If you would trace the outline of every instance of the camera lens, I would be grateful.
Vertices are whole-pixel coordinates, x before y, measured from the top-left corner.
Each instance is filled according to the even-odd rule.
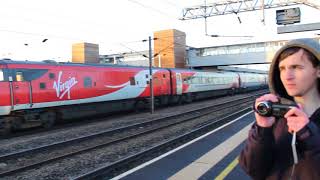
[[[270,113],[271,109],[271,105],[267,102],[259,102],[259,104],[257,106],[257,111],[260,115],[265,116],[269,115],[271,112]]]

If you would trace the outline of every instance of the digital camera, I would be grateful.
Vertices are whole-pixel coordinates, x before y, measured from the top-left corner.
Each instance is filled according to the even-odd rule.
[[[259,102],[256,107],[256,111],[259,115],[267,117],[273,116],[276,117],[284,117],[284,116],[291,108],[296,107],[298,106],[294,105],[291,105],[278,103],[274,103],[270,101],[261,101],[263,102]]]

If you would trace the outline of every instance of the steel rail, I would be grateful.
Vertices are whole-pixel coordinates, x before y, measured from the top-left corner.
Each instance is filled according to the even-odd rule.
[[[226,108],[217,108],[220,106],[226,105],[233,102],[239,102],[236,105],[243,103],[241,100],[246,100],[249,96],[237,99],[215,104],[211,106],[199,108],[184,113],[167,116],[141,123],[137,123],[132,125],[127,126],[106,131],[79,138],[77,138],[66,141],[55,143],[48,145],[39,147],[32,149],[0,156],[0,161],[2,162],[12,160],[22,156],[26,156],[29,154],[33,154],[48,151],[53,148],[65,147],[65,146],[81,142],[82,141],[92,140],[92,138],[98,138],[101,136],[109,136],[109,135],[121,132],[126,132],[130,129],[132,129],[143,126],[149,126],[158,122],[170,121],[174,118],[177,118],[191,114],[186,118],[177,122],[172,122],[166,125],[163,125],[160,127],[151,128],[151,129],[136,133],[135,135],[131,135],[116,139],[105,143],[82,149],[69,153],[38,162],[33,163],[26,166],[21,167],[3,172],[0,172],[0,176],[6,176],[37,167],[55,161],[82,153],[83,153],[99,148],[112,145],[112,144],[126,140],[134,137],[143,135],[144,134],[149,133],[171,126],[203,116],[210,113],[216,108],[215,111],[218,111]],[[199,113],[199,111],[204,111],[206,112]]]

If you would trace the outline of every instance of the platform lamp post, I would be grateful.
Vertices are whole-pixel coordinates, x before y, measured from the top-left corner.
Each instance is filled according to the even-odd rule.
[[[151,36],[149,36],[149,74],[150,82],[149,80],[150,86],[150,90],[151,106],[151,114],[155,113],[154,112],[154,101],[153,86],[153,81],[152,66],[152,53],[151,40]]]
[[[153,83],[152,66],[152,46],[151,42],[152,40],[150,35],[148,39],[149,40],[141,40],[144,42],[148,41],[149,43],[149,56],[143,55],[143,56],[148,58],[149,60],[149,73],[150,95],[151,102],[150,107],[150,113],[153,114],[154,112],[154,100],[153,87]],[[153,40],[155,40],[158,38],[153,38]]]

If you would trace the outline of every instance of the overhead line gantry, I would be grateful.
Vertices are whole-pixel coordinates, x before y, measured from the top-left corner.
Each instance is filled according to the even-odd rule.
[[[238,13],[251,11],[268,9],[273,8],[303,4],[314,8],[320,10],[320,4],[313,2],[310,0],[218,0],[213,3],[206,3],[203,5],[199,5],[186,8],[182,10],[182,18],[179,20],[187,20],[192,19],[205,18],[215,16],[231,14],[238,14]]]

